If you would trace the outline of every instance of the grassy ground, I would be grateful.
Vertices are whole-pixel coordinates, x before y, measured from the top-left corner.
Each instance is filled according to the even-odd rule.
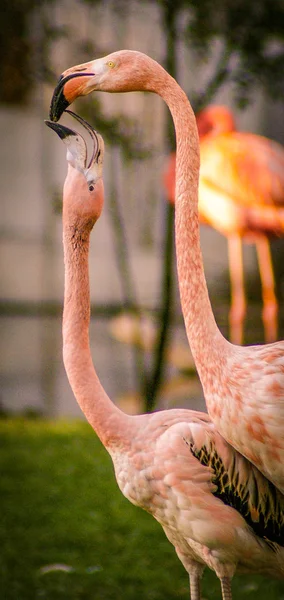
[[[189,599],[187,576],[158,524],[147,514],[129,504],[116,487],[110,459],[89,427],[81,422],[56,422],[13,420],[1,420],[0,424],[1,442],[1,520],[0,541],[2,558],[1,565],[0,598],[4,600],[117,600],[121,598],[125,600],[162,600]],[[234,599],[284,600],[284,584],[259,577],[235,577],[233,587]],[[203,578],[203,598],[207,600],[220,600],[219,584],[214,574],[208,571]]]

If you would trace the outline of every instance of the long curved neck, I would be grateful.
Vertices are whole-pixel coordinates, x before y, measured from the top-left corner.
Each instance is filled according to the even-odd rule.
[[[98,435],[104,445],[108,447],[119,442],[124,446],[128,444],[125,426],[128,421],[128,416],[123,413],[112,403],[101,384],[94,368],[91,355],[89,340],[90,306],[89,271],[88,266],[90,231],[69,223],[64,220],[63,225],[63,238],[65,269],[65,280],[63,326],[63,354],[64,362],[69,381],[76,399],[87,419]]]
[[[175,221],[177,264],[181,303],[187,335],[199,375],[205,388],[208,380],[211,384],[210,365],[214,368],[216,374],[216,365],[220,364],[221,356],[225,357],[230,345],[220,332],[216,324],[208,294],[204,271],[200,242],[198,209],[199,157],[199,141],[194,113],[185,94],[174,79],[168,75],[157,91],[169,107],[175,126],[177,147],[176,159]]]

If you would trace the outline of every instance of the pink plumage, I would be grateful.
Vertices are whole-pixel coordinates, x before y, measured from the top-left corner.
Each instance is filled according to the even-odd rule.
[[[200,377],[210,415],[179,409],[136,416],[125,415],[109,399],[96,374],[90,353],[88,333],[90,308],[88,264],[89,240],[91,229],[98,216],[102,201],[101,175],[94,177],[95,185],[90,195],[81,164],[70,166],[64,190],[63,231],[65,262],[65,291],[63,329],[64,362],[71,386],[81,408],[112,457],[119,488],[130,501],[151,513],[161,524],[190,577],[191,600],[200,600],[200,578],[205,564],[214,570],[221,582],[223,600],[231,600],[231,578],[236,570],[259,571],[275,577],[284,578],[283,490],[284,428],[284,343],[246,348],[234,346],[225,340],[216,325],[207,291],[200,248],[198,213],[199,147],[195,118],[184,92],[159,64],[141,53],[130,51],[121,51],[95,61],[74,67],[64,73],[54,93],[51,110],[52,120],[57,120],[68,103],[68,84],[72,76],[72,101],[76,95],[76,77],[79,81],[77,95],[98,89],[102,91],[152,91],[158,93],[168,105],[173,117],[177,138],[176,224],[177,261],[181,300],[188,338]]]

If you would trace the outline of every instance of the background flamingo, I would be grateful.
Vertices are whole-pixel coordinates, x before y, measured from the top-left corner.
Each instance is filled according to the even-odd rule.
[[[53,121],[57,120],[70,102],[80,95],[85,95],[95,90],[112,92],[135,91],[149,91],[159,94],[167,104],[173,117],[177,141],[175,216],[177,261],[180,294],[187,335],[203,389],[208,411],[217,428],[229,442],[260,469],[284,493],[284,341],[264,346],[241,347],[232,345],[223,337],[216,324],[209,298],[205,278],[200,243],[198,209],[199,161],[199,142],[195,117],[186,95],[174,79],[155,61],[140,52],[124,50],[90,62],[70,68],[61,76],[52,98],[50,114]]]
[[[269,241],[270,236],[284,234],[284,149],[280,144],[263,137],[249,133],[236,131],[233,115],[227,107],[212,105],[197,114],[197,124],[200,140],[201,161],[199,195],[199,213],[201,222],[208,224],[227,237],[232,300],[229,317],[230,325],[230,336],[233,342],[239,344],[243,342],[243,325],[246,309],[242,256],[242,241],[255,242],[262,286],[263,306],[262,314],[266,342],[277,340],[277,321],[278,305],[275,293],[275,283]],[[169,157],[164,177],[164,183],[169,201],[174,203],[175,191],[175,153]]]
[[[46,123],[59,134],[67,146],[68,172],[64,187],[63,210],[63,235],[65,266],[65,284],[63,330],[63,343],[64,361],[68,377],[77,400],[90,423],[112,457],[118,484],[122,492],[130,501],[151,513],[162,525],[167,536],[175,547],[179,558],[190,575],[191,600],[200,600],[200,577],[206,564],[220,577],[223,600],[231,600],[231,579],[236,569],[261,570],[272,576],[284,578],[283,562],[284,558],[284,533],[281,519],[284,497],[254,466],[225,442],[215,429],[208,416],[194,411],[178,410],[165,411],[132,417],[123,413],[110,401],[97,376],[91,359],[89,339],[90,302],[88,263],[90,233],[101,212],[103,201],[102,167],[103,145],[101,137],[84,122],[92,135],[94,147],[91,159],[87,165],[86,146],[82,137],[73,130],[51,122]]]

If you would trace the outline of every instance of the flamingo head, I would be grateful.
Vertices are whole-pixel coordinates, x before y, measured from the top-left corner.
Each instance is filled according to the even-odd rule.
[[[46,120],[46,125],[55,131],[67,148],[67,153],[68,171],[64,187],[64,193],[63,210],[69,208],[69,212],[73,213],[73,216],[81,217],[93,224],[100,216],[103,204],[103,183],[102,179],[104,150],[104,144],[102,136],[95,131],[86,121],[71,111],[66,111],[72,116],[87,130],[91,138],[92,146],[91,155],[89,159],[86,141],[81,134],[63,125]]]
[[[164,70],[161,66],[152,59],[144,54],[136,51],[123,50],[118,51],[96,60],[72,67],[63,72],[54,91],[50,108],[50,117],[51,121],[58,121],[65,109],[79,96],[83,96],[95,91],[119,92],[136,91],[154,91],[155,85],[159,77]]]
[[[213,136],[221,134],[229,133],[236,130],[233,114],[228,107],[220,105],[210,105],[199,112],[196,117],[198,131],[200,139],[201,139],[208,135]]]

